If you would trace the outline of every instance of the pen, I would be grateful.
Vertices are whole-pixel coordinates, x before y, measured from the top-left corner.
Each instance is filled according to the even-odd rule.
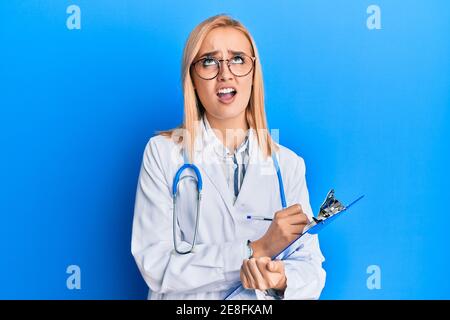
[[[247,215],[247,219],[252,220],[257,220],[270,221],[274,220],[272,218],[268,218],[263,216]]]

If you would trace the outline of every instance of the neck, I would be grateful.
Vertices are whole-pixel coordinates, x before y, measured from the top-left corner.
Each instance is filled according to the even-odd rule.
[[[208,113],[206,115],[208,121],[211,127],[215,132],[218,137],[227,148],[231,152],[235,152],[234,151],[244,140],[246,136],[247,132],[249,128],[245,115],[245,111],[239,115],[235,118],[223,119],[216,118]],[[216,131],[220,131],[219,135]]]

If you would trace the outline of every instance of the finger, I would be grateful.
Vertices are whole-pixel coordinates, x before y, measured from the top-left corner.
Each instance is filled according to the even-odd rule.
[[[269,272],[267,265],[271,262],[271,258],[269,257],[261,257],[263,258],[258,258],[256,261],[257,266],[263,278],[268,282],[269,276],[268,274]]]
[[[295,214],[300,212],[304,212],[302,211],[302,207],[301,205],[297,203],[297,204],[292,205],[285,209],[289,214],[290,215]]]
[[[240,276],[242,284],[245,289],[249,289],[250,287],[250,285],[245,272],[244,271],[244,262],[242,266],[241,265]]]
[[[302,208],[300,204],[295,204],[285,209],[287,216],[295,215],[299,213],[303,213]]]
[[[284,269],[284,266],[283,262],[279,260],[275,260],[268,263],[267,266],[268,271],[275,273],[282,273]]]
[[[249,260],[248,264],[252,277],[255,281],[255,286],[254,288],[262,290],[266,290],[267,288],[267,286],[264,278],[259,270],[257,265],[256,263],[256,259],[253,258]]]
[[[256,264],[260,273],[267,271],[267,265],[271,260],[271,258],[269,257],[261,257],[256,259]]]
[[[285,217],[299,213],[303,212],[300,204],[295,204],[281,211],[277,212],[277,216],[281,217],[279,218]]]
[[[285,217],[285,221],[289,224],[294,225],[301,224],[305,224],[309,223],[309,219],[308,218],[305,214],[301,213],[301,214],[290,215],[290,216]]]
[[[256,288],[256,282],[252,275],[251,271],[250,270],[250,259],[247,259],[244,264],[244,269],[243,269],[249,285],[249,288]]]
[[[303,230],[306,225],[304,224],[301,224],[297,225],[292,225],[287,227],[286,230],[290,235],[297,235],[297,236],[302,234],[303,232]]]

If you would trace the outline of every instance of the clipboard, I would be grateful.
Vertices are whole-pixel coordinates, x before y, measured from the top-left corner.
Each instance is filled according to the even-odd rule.
[[[286,260],[294,253],[303,247],[300,240],[305,234],[318,234],[321,230],[334,221],[352,206],[363,198],[365,196],[362,195],[350,203],[349,205],[345,206],[338,200],[334,197],[334,189],[331,189],[328,193],[320,208],[319,213],[309,224],[305,226],[302,233],[284,249],[279,253],[272,257],[272,260]],[[223,300],[230,300],[244,290],[244,288],[241,283],[239,286],[231,290]]]

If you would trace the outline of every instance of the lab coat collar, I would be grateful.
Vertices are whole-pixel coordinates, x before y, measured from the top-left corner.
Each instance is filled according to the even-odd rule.
[[[211,144],[213,148],[217,155],[223,158],[231,156],[233,153],[229,151],[229,150],[217,136],[208,121],[206,115],[203,115],[202,122],[202,127],[204,135],[204,141],[209,144]],[[239,153],[244,152],[248,149],[248,153],[251,154],[250,146],[253,145],[252,141],[254,133],[252,128],[248,128],[244,141],[236,148],[235,153]]]

